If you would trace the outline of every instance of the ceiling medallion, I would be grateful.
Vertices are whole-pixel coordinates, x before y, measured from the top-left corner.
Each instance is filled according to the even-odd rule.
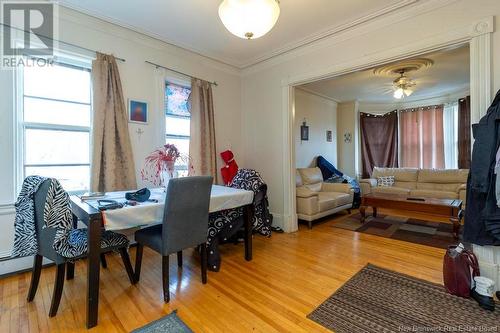
[[[279,0],[224,0],[219,7],[219,17],[226,28],[233,34],[244,39],[255,39],[263,36],[269,32],[275,25],[280,14]]]
[[[400,61],[400,62],[382,66],[373,70],[373,73],[378,76],[385,76],[392,77],[398,74],[398,76],[393,82],[394,98],[401,99],[408,97],[414,92],[414,87],[416,86],[416,82],[407,76],[407,73],[429,68],[433,65],[433,61],[425,58],[417,58]]]
[[[414,71],[431,68],[430,67],[435,63],[431,60],[426,58],[416,58],[410,59],[403,60],[399,62],[386,65],[376,68],[373,71],[374,74],[378,76],[383,76],[392,77],[396,75],[400,75],[403,70],[404,73],[408,73]]]

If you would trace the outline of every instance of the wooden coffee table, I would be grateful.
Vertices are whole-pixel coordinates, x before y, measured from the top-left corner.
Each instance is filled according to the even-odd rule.
[[[429,214],[435,216],[448,218],[453,225],[453,235],[455,239],[459,238],[460,225],[463,217],[462,204],[462,200],[456,199],[421,198],[402,195],[379,194],[369,194],[362,197],[362,202],[360,208],[361,218],[361,222],[364,223],[366,218],[366,207],[373,207],[373,216],[376,217],[378,208],[383,208],[401,210]]]

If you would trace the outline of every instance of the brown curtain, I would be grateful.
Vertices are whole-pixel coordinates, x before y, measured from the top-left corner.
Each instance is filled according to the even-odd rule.
[[[398,118],[397,111],[393,111],[382,115],[374,115],[366,113],[360,113],[361,145],[363,172],[363,178],[370,178],[374,167],[398,167]]]
[[[471,130],[470,107],[470,96],[464,97],[466,98],[459,99],[458,104],[458,168],[463,169],[470,169],[471,159]]]
[[[91,191],[107,192],[122,190],[131,190],[137,188],[134,161],[128,128],[128,120],[118,67],[114,56],[97,53],[97,58],[92,63],[93,109],[92,147],[91,182]]]
[[[210,175],[214,177],[214,181],[217,182],[216,157],[215,126],[214,110],[213,101],[212,88],[211,83],[197,79],[192,79],[192,90],[190,98],[190,111],[191,115],[190,130],[190,139],[189,150],[195,174],[200,175]]]
[[[443,116],[443,105],[437,105],[411,109],[401,110],[400,115],[400,129],[401,159],[400,163],[401,167],[428,168],[441,169],[445,168],[444,147]]]

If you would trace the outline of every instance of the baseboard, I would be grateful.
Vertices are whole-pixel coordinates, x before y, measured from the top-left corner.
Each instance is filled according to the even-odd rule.
[[[15,274],[21,273],[31,269],[33,264],[33,256],[27,256],[29,257],[16,258],[8,259],[0,262],[0,278],[1,278]],[[52,262],[44,257],[43,264],[46,265],[52,264]]]

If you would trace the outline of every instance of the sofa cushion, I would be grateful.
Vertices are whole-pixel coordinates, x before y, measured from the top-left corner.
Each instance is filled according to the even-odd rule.
[[[372,193],[381,194],[393,194],[408,195],[410,191],[411,190],[394,186],[392,187],[376,187],[372,188]]]
[[[411,190],[410,193],[411,196],[420,197],[434,198],[443,199],[458,199],[458,192],[438,191],[424,190],[420,190],[416,189],[418,190]]]
[[[457,193],[462,184],[458,183],[425,183],[417,182],[417,190],[432,191],[436,191],[453,192]]]
[[[410,168],[383,168],[375,167],[372,174],[371,178],[375,178],[387,176],[394,176],[396,182],[400,181],[401,182],[416,182],[418,178],[418,169]]]
[[[308,188],[304,186],[302,186],[296,188],[296,196],[299,197],[304,198],[308,198],[313,196],[317,196],[319,192],[313,191],[312,191]]]
[[[323,182],[323,179],[322,174],[320,169],[316,167],[317,168],[303,168],[297,169],[300,174],[301,175],[303,184],[307,185],[310,184],[314,184]]]
[[[320,192],[322,188],[322,184],[320,181],[319,183],[309,184],[302,186],[309,189],[314,192]]]
[[[348,204],[352,204],[352,199],[351,195],[345,193],[335,192],[320,192],[318,196],[318,201],[320,213],[321,212],[332,209]]]
[[[452,184],[454,183],[459,184],[466,183],[468,178],[469,170],[467,169],[448,169],[444,170],[426,169],[421,169],[418,174],[418,183],[429,183]]]
[[[377,178],[377,186],[386,187],[390,187],[394,185],[395,181],[395,180],[394,176],[383,176]]]

